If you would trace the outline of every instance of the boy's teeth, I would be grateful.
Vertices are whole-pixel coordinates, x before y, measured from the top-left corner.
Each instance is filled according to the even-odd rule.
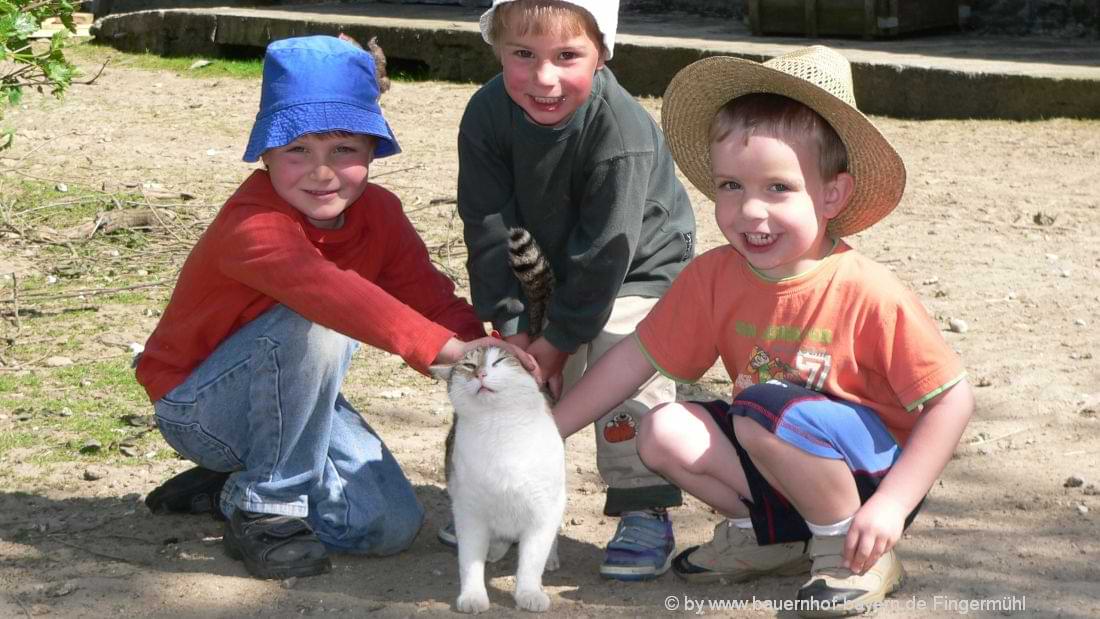
[[[768,244],[773,238],[771,234],[750,233],[745,234],[747,240],[750,244],[759,246]]]
[[[534,97],[535,103],[543,104],[547,105],[557,103],[564,99],[561,97],[552,97],[546,98],[538,97]]]

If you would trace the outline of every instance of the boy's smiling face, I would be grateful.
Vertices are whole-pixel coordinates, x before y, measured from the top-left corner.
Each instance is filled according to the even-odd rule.
[[[749,136],[743,131],[735,131],[711,145],[712,176],[716,187],[715,215],[719,227],[726,239],[761,274],[776,280],[807,272],[831,251],[832,241],[826,234],[827,221],[836,216],[847,203],[853,187],[852,177],[846,172],[829,181],[824,180],[819,170],[817,149],[809,138],[792,141],[759,134]]]
[[[497,47],[502,64],[505,89],[513,101],[522,108],[531,121],[543,126],[557,126],[568,120],[579,107],[585,103],[590,93],[595,72],[604,66],[601,46],[582,30],[574,34],[564,25],[539,34],[531,32],[516,34],[517,17],[513,16]]]
[[[360,197],[368,184],[369,166],[373,159],[375,140],[372,136],[360,134],[305,134],[285,146],[268,149],[262,156],[276,193],[302,214],[315,226],[321,228],[338,228],[342,223],[342,212]]]

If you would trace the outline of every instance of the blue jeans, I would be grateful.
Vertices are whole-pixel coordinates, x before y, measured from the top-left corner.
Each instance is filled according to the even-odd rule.
[[[314,323],[279,304],[241,328],[224,342],[180,385],[154,404],[158,426],[166,441],[182,455],[205,468],[232,473],[221,494],[221,509],[228,517],[235,509],[305,518],[325,545],[337,551],[386,555],[402,551],[412,543],[422,523],[424,513],[406,476],[379,437],[339,392],[357,342],[337,332]]]

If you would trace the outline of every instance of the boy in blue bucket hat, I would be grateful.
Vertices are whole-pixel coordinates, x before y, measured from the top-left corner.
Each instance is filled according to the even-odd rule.
[[[401,152],[378,104],[379,90],[374,58],[355,44],[326,35],[278,40],[266,49],[260,107],[243,159],[264,162],[266,169],[255,171],[229,199],[186,259],[170,301],[137,364],[137,377],[154,404],[157,423],[168,444],[201,467],[181,474],[192,493],[222,484],[217,510],[226,517],[224,548],[258,578],[283,578],[314,575],[331,570],[329,550],[386,556],[408,548],[420,528],[424,513],[407,478],[383,442],[341,393],[341,385],[359,341],[396,354],[421,373],[434,363],[454,363],[470,349],[491,342],[469,304],[454,294],[454,284],[431,265],[426,248],[394,194],[367,181],[371,161]],[[533,370],[534,359],[512,347]]]

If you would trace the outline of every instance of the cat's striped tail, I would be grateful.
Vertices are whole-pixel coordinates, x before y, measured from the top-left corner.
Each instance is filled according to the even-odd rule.
[[[547,307],[554,285],[554,276],[550,264],[533,237],[526,229],[517,227],[509,230],[508,250],[509,263],[519,282],[526,298],[529,322],[528,333],[535,338],[541,333],[546,315]]]

